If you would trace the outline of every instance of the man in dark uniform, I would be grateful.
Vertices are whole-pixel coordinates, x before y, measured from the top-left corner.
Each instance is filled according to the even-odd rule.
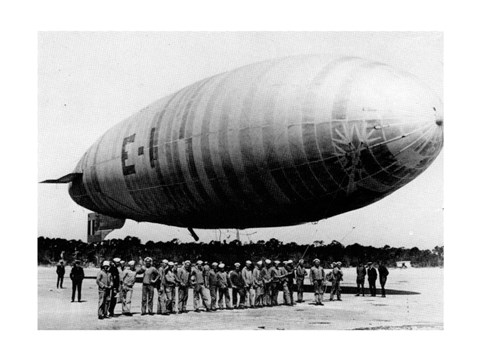
[[[219,270],[216,274],[216,285],[217,283],[219,297],[218,298],[218,306],[220,310],[226,309],[232,309],[232,306],[230,302],[229,288],[231,287],[230,279],[228,275],[225,270],[225,264],[221,263],[218,266]]]
[[[217,282],[217,272],[218,264],[217,262],[213,262],[211,268],[208,273],[208,285],[210,293],[211,301],[211,310],[216,311],[217,309],[217,291],[218,287]]]
[[[279,269],[279,273],[280,283],[283,293],[283,305],[292,306],[293,304],[293,300],[292,296],[291,289],[293,282],[294,271],[293,266],[290,265],[289,261],[284,261],[284,266]]]
[[[65,269],[64,262],[63,260],[60,260],[56,267],[57,281],[57,289],[59,288],[63,288],[63,281],[65,273]]]
[[[356,268],[357,278],[356,277],[357,289],[357,294],[354,296],[359,296],[360,294],[360,287],[362,291],[362,296],[365,296],[364,285],[366,274],[367,273],[364,265],[360,262]]]
[[[295,274],[297,289],[297,303],[302,303],[303,301],[303,296],[304,280],[307,274],[307,271],[304,266],[304,260],[300,259],[297,268],[296,266]]]
[[[371,296],[376,296],[376,286],[377,272],[372,262],[369,262],[367,263],[368,267],[369,267],[367,272],[368,276],[369,287]]]
[[[118,258],[114,258],[110,265],[109,271],[111,275],[112,280],[112,284],[110,298],[110,303],[108,311],[109,311],[109,316],[112,317],[114,316],[114,311],[117,301],[118,294],[120,293],[120,273],[118,268],[120,267],[120,259]]]
[[[384,297],[386,296],[385,291],[385,286],[387,279],[388,274],[389,276],[389,272],[383,262],[380,262],[380,265],[378,269],[379,277],[382,293],[382,297]]]
[[[74,261],[70,274],[70,277],[72,281],[72,298],[71,302],[74,302],[75,294],[77,290],[78,292],[78,302],[81,302],[81,296],[82,282],[84,277],[84,273],[83,268],[79,265],[80,263],[79,259]]]
[[[245,285],[242,277],[240,268],[241,264],[237,262],[234,264],[235,268],[229,274],[230,281],[232,285],[232,292],[233,308],[245,309]],[[239,303],[237,306],[238,297],[239,299]]]
[[[110,261],[104,261],[100,270],[96,278],[96,283],[98,287],[99,296],[98,311],[98,319],[110,318],[108,313],[112,282],[111,274],[108,270],[110,265]]]

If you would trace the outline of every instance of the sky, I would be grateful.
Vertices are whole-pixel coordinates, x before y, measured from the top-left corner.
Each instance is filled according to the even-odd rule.
[[[43,32],[38,36],[38,181],[59,177],[71,172],[83,154],[95,140],[114,125],[152,102],[206,77],[262,60],[300,54],[328,54],[357,56],[382,62],[414,74],[443,99],[443,35],[437,32],[380,33],[356,32],[219,32],[215,33],[173,32],[140,33],[136,32],[101,33],[89,32]],[[267,240],[274,237],[284,242],[310,243],[315,240],[322,240],[327,243],[334,239],[346,245],[358,242],[362,245],[431,248],[443,244],[443,150],[434,163],[420,176],[388,197],[367,207],[317,222],[297,226],[246,230],[240,232],[242,241]],[[81,207],[70,199],[67,185],[38,184],[38,236],[58,237],[86,240],[88,210]],[[145,241],[168,241],[175,237],[186,242],[194,241],[186,229],[156,224],[138,223],[128,219],[124,227],[111,233],[107,238],[122,238],[128,235],[136,236]],[[236,236],[235,231],[223,229],[221,233],[216,230],[196,230],[201,242],[219,238],[233,240]]]

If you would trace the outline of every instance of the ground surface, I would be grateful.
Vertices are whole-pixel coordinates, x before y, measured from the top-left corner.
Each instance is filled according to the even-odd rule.
[[[135,284],[132,302],[133,317],[120,316],[121,306],[117,304],[115,319],[97,320],[98,291],[94,280],[87,279],[83,282],[82,303],[70,303],[71,283],[68,277],[70,271],[68,267],[64,283],[65,289],[57,290],[55,268],[38,267],[38,329],[128,329],[132,330],[183,329],[243,329],[247,330],[338,329],[443,329],[443,269],[435,268],[397,270],[391,269],[387,284],[387,288],[420,292],[418,295],[394,295],[386,297],[358,297],[348,294],[342,295],[343,302],[326,300],[324,307],[310,305],[314,294],[306,293],[304,297],[306,302],[293,307],[283,306],[269,308],[195,313],[191,311],[186,314],[166,316],[140,316],[141,294],[141,284]],[[355,286],[355,269],[344,269],[344,286]],[[190,290],[187,310],[193,310],[193,297]],[[99,269],[85,269],[86,276],[94,276]],[[282,292],[278,296],[281,303]]]

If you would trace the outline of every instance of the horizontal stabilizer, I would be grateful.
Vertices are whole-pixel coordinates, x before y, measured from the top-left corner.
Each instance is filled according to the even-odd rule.
[[[82,176],[82,173],[71,173],[56,179],[50,179],[42,181],[41,183],[69,183],[73,181],[77,178]]]

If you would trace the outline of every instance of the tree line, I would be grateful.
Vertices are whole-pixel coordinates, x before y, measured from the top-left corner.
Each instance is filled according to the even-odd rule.
[[[294,242],[285,243],[272,237],[269,241],[260,240],[255,242],[243,243],[237,239],[229,242],[214,240],[208,242],[182,243],[176,238],[169,241],[149,241],[143,244],[139,238],[128,236],[123,239],[113,239],[89,244],[79,240],[69,240],[61,238],[46,238],[41,236],[37,238],[38,244],[38,265],[52,265],[62,259],[69,263],[79,259],[85,266],[97,266],[105,259],[110,259],[117,257],[127,260],[137,260],[149,256],[158,261],[165,258],[174,261],[181,262],[188,259],[193,261],[199,259],[210,261],[222,261],[228,265],[238,262],[243,263],[247,260],[257,261],[262,259],[283,260],[291,259],[296,262],[303,257],[307,265],[311,265],[314,258],[319,258],[323,264],[329,264],[334,261],[341,261],[344,267],[355,266],[360,262],[365,263],[369,261],[377,262],[382,261],[389,267],[395,267],[397,261],[411,260],[412,266],[421,267],[443,266],[443,246],[436,246],[431,250],[421,250],[416,247],[410,248],[385,246],[381,247],[363,246],[357,243],[345,246],[334,239],[328,245],[321,241],[315,241],[310,244],[298,244]]]

